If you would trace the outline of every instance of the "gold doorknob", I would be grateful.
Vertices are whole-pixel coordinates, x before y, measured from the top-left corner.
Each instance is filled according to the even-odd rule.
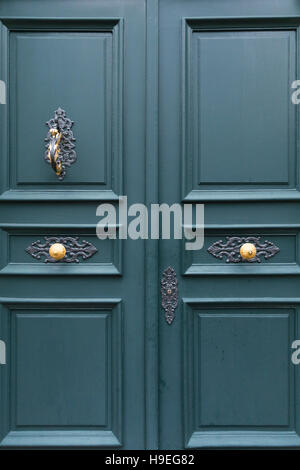
[[[256,248],[254,244],[250,243],[244,243],[240,248],[240,254],[244,260],[245,259],[248,260],[254,258],[256,255]]]
[[[58,243],[54,243],[56,244],[51,245],[49,249],[49,255],[56,260],[59,260],[65,257],[66,253],[66,249],[63,244]]]

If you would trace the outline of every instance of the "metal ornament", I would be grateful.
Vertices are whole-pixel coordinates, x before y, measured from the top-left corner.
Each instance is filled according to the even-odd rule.
[[[165,316],[166,322],[170,325],[173,321],[175,317],[175,310],[178,304],[178,283],[176,273],[174,269],[169,266],[163,273],[161,281],[161,286],[162,306],[165,311]]]
[[[47,149],[44,156],[45,161],[50,164],[61,182],[64,178],[66,173],[66,167],[70,167],[75,162],[77,158],[75,150],[75,139],[71,129],[74,123],[73,121],[66,117],[66,113],[63,109],[59,108],[55,111],[53,118],[46,122],[46,124],[49,128],[47,136],[45,139]]]
[[[246,262],[251,263],[256,262],[261,263],[261,257],[264,257],[266,260],[276,255],[280,250],[276,245],[268,240],[266,240],[263,242],[260,241],[261,237],[253,237],[226,237],[226,241],[219,240],[212,244],[207,250],[210,254],[219,259],[226,258],[226,263],[233,263]],[[256,255],[250,259],[246,259],[241,257],[240,250],[241,246],[246,243],[250,243],[255,245],[256,249]]]
[[[79,241],[79,237],[44,237],[45,242],[44,243],[39,240],[34,241],[25,251],[30,254],[34,258],[38,260],[43,259],[44,263],[80,263],[80,256],[84,260],[90,258],[98,251],[96,247],[91,243],[85,240]],[[56,243],[64,245],[66,252],[65,256],[61,260],[57,260],[49,255],[49,248]]]

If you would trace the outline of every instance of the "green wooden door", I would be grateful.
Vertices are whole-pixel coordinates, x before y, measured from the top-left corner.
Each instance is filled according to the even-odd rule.
[[[176,449],[210,447],[299,446],[299,371],[291,360],[293,340],[299,339],[299,215],[298,106],[291,103],[292,82],[299,77],[299,48],[300,6],[294,1],[147,0],[43,1],[1,0],[0,5],[0,93],[6,84],[6,104],[0,95],[1,150],[0,201],[0,442],[2,447],[87,447],[133,449]],[[203,250],[186,251],[185,240],[100,240],[96,235],[96,208],[101,202],[117,205],[119,195],[128,195],[128,203],[205,203],[205,237]],[[71,165],[66,167],[66,175],[57,175],[44,159],[46,138],[56,140],[45,123],[50,120],[50,127],[64,125],[64,149]],[[162,272],[170,265],[177,273],[179,299],[172,324],[167,324],[159,295]],[[255,244],[260,261],[243,262],[236,251],[247,240]],[[55,241],[67,247],[63,260],[54,263],[47,250]]]
[[[115,203],[119,195],[126,194],[131,201],[144,201],[145,81],[145,2],[119,0],[84,2],[75,0],[70,2],[56,1],[37,2],[1,1],[1,80],[5,81],[7,89],[7,105],[1,105],[1,269],[0,287],[1,307],[1,340],[6,344],[6,364],[1,366],[1,401],[0,438],[2,446],[52,446],[145,448],[144,336],[144,247],[139,241],[101,240],[96,237],[96,207],[103,202]],[[72,130],[75,140],[77,161],[66,169],[66,175],[61,182],[44,160],[45,138],[49,129],[45,123],[52,119],[57,108],[62,108],[74,123]],[[67,246],[67,256],[64,261],[53,263],[47,259],[47,249],[55,240]]]
[[[183,242],[162,240],[160,252],[160,272],[170,265],[177,273],[180,300],[172,324],[168,326],[162,315],[160,332],[161,392],[160,416],[161,444],[164,448],[287,446],[300,446],[299,385],[299,369],[291,361],[292,341],[299,338],[299,147],[298,143],[299,109],[291,100],[293,81],[299,77],[299,47],[300,6],[292,1],[183,1],[161,0],[160,5],[160,87],[159,91],[160,135],[160,200],[167,203],[205,203],[205,247],[199,251],[186,251]],[[239,262],[230,245],[230,237],[239,237],[239,245],[248,237],[261,237],[255,241],[261,262]],[[275,254],[266,260],[262,252],[267,241],[267,253]],[[218,240],[222,250],[215,250]],[[213,256],[223,251],[222,258]]]

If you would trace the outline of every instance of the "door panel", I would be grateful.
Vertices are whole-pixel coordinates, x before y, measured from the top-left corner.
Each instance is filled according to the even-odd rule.
[[[244,228],[238,229],[207,229],[205,235],[204,246],[202,250],[196,251],[187,251],[183,249],[183,274],[199,276],[216,275],[222,270],[222,274],[242,276],[252,274],[258,275],[269,274],[295,274],[300,273],[299,266],[298,252],[299,240],[299,233],[297,229],[262,229]],[[266,248],[269,259],[264,257],[264,248],[258,252],[259,263],[238,263],[238,254],[232,255],[232,251],[227,240],[233,237],[251,237],[256,244]]]
[[[3,21],[3,30],[8,42],[8,52],[10,59],[10,116],[17,116],[10,126],[9,190],[35,190],[35,197],[43,197],[44,189],[62,190],[67,188],[94,191],[105,191],[105,197],[121,193],[122,135],[123,120],[122,111],[122,103],[123,25],[122,19],[81,21],[69,20],[58,20],[50,23],[38,19],[34,21],[12,20]],[[72,167],[69,177],[58,183],[54,172],[49,179],[49,169],[40,157],[45,149],[45,124],[59,107],[65,109],[68,117],[74,121],[73,133],[76,139],[76,152],[81,156]],[[12,198],[13,193],[3,194]],[[24,154],[30,156],[25,159]]]
[[[188,182],[191,190],[250,189],[254,187],[262,189],[295,187],[295,162],[296,156],[295,109],[289,105],[290,97],[288,91],[295,76],[295,51],[296,31],[253,31],[247,24],[224,21],[222,27],[218,21],[217,32],[197,31],[198,25],[195,20],[190,25],[187,20],[184,25],[186,42],[183,46],[186,56],[186,96],[191,97],[186,109],[187,123],[187,153],[184,157],[187,163],[194,162],[189,174],[193,175],[194,181]],[[217,27],[211,20],[208,25],[201,22],[200,28]],[[230,120],[227,116],[230,108]]]
[[[3,253],[1,257],[2,264],[1,269],[1,274],[32,275],[78,275],[82,274],[97,275],[120,275],[122,270],[122,241],[118,239],[114,240],[110,239],[100,240],[96,237],[95,226],[91,227],[67,229],[63,229],[59,226],[53,228],[53,226],[48,227],[27,229],[22,226],[15,228],[7,226],[2,228],[2,249]],[[74,262],[66,263],[56,266],[49,267],[45,261],[51,261],[46,250],[58,239],[63,242],[75,244],[74,255],[70,257]],[[46,244],[47,248],[43,248]]]
[[[288,445],[289,438],[299,445],[299,438],[294,431],[293,410],[295,399],[294,367],[287,353],[290,347],[290,341],[295,335],[295,320],[297,313],[295,309],[274,306],[270,308],[232,305],[225,308],[221,306],[216,309],[209,305],[197,305],[196,299],[194,303],[184,303],[184,351],[185,357],[183,365],[185,386],[184,393],[186,432],[187,447],[201,447],[207,445],[218,445],[218,440],[224,445],[255,445],[259,442],[272,436],[277,445]],[[287,429],[291,432],[289,437]],[[230,427],[229,433],[226,427]]]
[[[243,447],[300,446],[300,436],[298,396],[299,392],[299,371],[291,360],[292,342],[299,337],[299,199],[298,107],[291,102],[291,86],[299,71],[299,7],[293,2],[277,2],[276,6],[267,2],[174,1],[162,0],[160,4],[160,86],[159,101],[160,123],[160,201],[170,203],[205,203],[205,223],[204,246],[201,251],[185,251],[185,241],[161,241],[160,262],[161,272],[169,265],[176,270],[180,299],[171,328],[161,315],[160,329],[161,385],[160,429],[162,448]],[[239,247],[248,236],[256,246],[258,256],[250,262],[243,261],[239,255]],[[234,250],[232,243],[238,243],[238,251]]]
[[[51,1],[40,4],[30,0],[22,3],[15,0],[1,2],[1,78],[7,85],[7,105],[0,107],[1,131],[1,228],[0,339],[6,343],[7,361],[0,369],[1,387],[0,445],[4,447],[86,447],[136,449],[145,448],[144,351],[144,247],[141,241],[98,239],[96,235],[96,208],[103,202],[115,204],[119,196],[125,193],[130,201],[143,202],[145,183],[145,36],[146,11],[144,2],[116,0],[83,3],[77,0],[71,2]],[[48,122],[60,106],[74,123],[72,129],[75,139],[77,159],[68,169],[62,182],[44,159]],[[49,255],[49,247],[55,242],[63,243],[67,250],[65,259],[54,262]]]
[[[293,189],[297,188],[296,167],[296,130],[295,125],[296,107],[291,105],[290,88],[296,72],[296,59],[295,50],[297,29],[288,23],[282,22],[282,27],[288,31],[281,31],[271,22],[252,22],[224,18],[223,21],[210,19],[205,22],[184,20],[183,27],[183,52],[182,71],[184,78],[183,101],[185,119],[183,123],[183,156],[187,188],[184,195],[188,200],[191,196],[200,198],[216,191],[238,191],[282,189]],[[265,196],[264,192],[257,192],[261,197]]]
[[[120,303],[110,304],[100,303],[92,307],[88,300],[84,306],[68,304],[42,305],[22,305],[9,306],[2,312],[7,318],[8,336],[11,340],[7,362],[11,366],[7,368],[6,385],[8,389],[10,418],[6,436],[1,444],[10,446],[21,445],[91,445],[104,446],[111,445],[120,446],[121,442],[122,364],[122,326]]]

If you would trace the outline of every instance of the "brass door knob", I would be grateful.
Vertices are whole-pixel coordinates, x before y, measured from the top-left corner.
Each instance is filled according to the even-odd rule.
[[[56,260],[59,260],[65,257],[66,253],[66,249],[64,245],[59,243],[54,243],[56,244],[51,245],[49,249],[49,255]]]
[[[242,258],[248,260],[254,258],[256,255],[256,248],[254,244],[250,243],[244,243],[240,248],[240,254]]]

